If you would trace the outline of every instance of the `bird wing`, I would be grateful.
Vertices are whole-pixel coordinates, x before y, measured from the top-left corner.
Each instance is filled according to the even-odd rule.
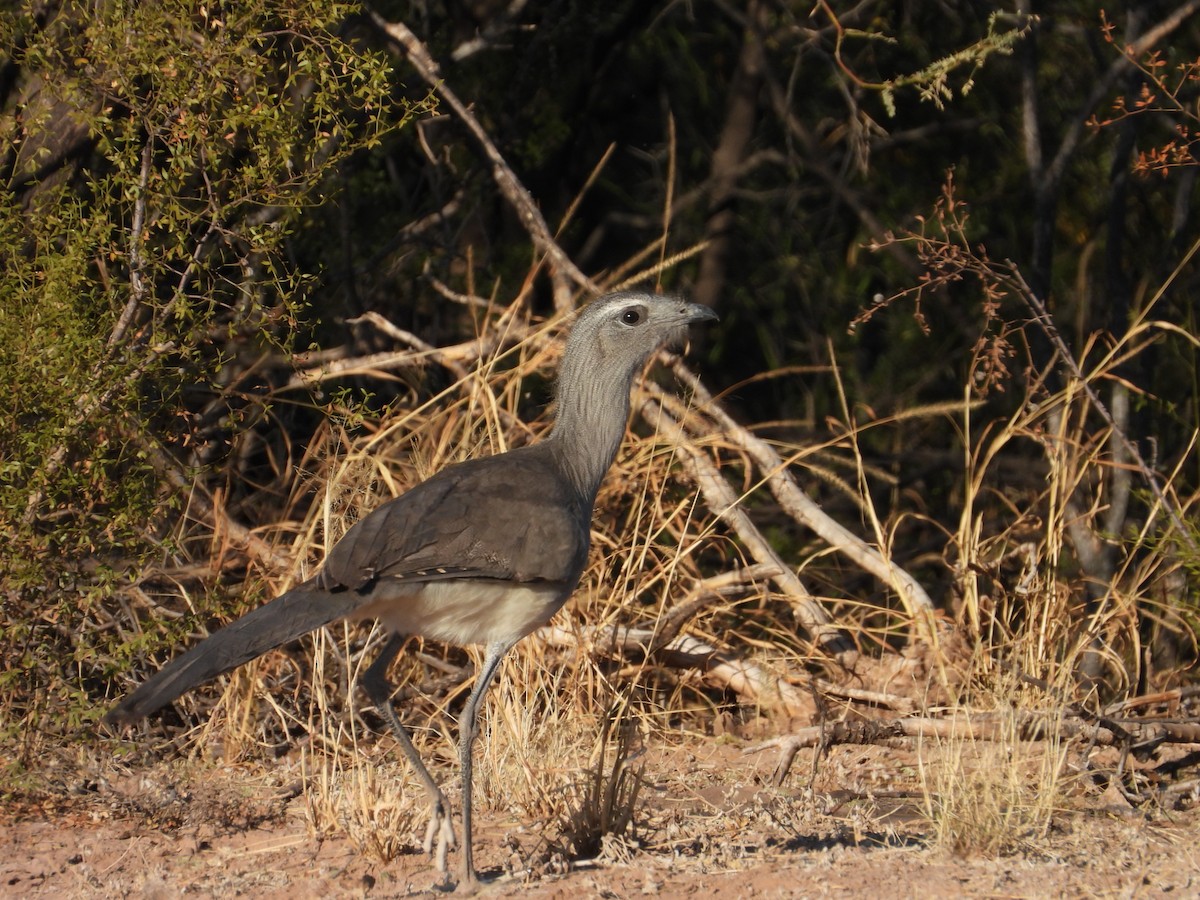
[[[382,579],[415,582],[460,578],[481,578],[522,582],[552,581],[573,589],[586,562],[589,534],[590,503],[580,497],[554,465],[551,453],[542,444],[451,466],[383,505],[354,525],[329,553],[319,578],[325,590],[364,590]]]

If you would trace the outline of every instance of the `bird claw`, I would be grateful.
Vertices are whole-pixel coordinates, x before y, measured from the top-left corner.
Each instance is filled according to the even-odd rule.
[[[434,854],[438,872],[447,872],[447,853],[457,848],[457,841],[448,807],[444,800],[434,803],[424,837],[423,848],[426,854]],[[434,841],[435,835],[437,839],[436,853],[434,847]]]

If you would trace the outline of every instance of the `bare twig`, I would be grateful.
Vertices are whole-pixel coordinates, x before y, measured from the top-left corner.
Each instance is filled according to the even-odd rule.
[[[1035,46],[1030,46],[1024,50],[1022,82],[1023,145],[1034,195],[1034,219],[1032,227],[1032,278],[1043,294],[1049,284],[1055,213],[1059,189],[1096,108],[1108,97],[1116,80],[1136,66],[1134,60],[1180,27],[1200,9],[1200,0],[1188,0],[1125,47],[1125,54],[1115,59],[1095,80],[1091,92],[1070,118],[1050,159],[1042,149],[1043,132],[1037,119],[1039,114],[1037,90]]]
[[[425,81],[450,108],[475,139],[492,166],[494,180],[515,211],[537,247],[552,262],[554,267],[579,286],[593,293],[599,293],[598,288],[574,263],[555,241],[545,220],[529,193],[509,166],[479,121],[447,84],[437,64],[419,38],[403,22],[386,20],[373,10],[368,10],[371,20],[402,48],[410,62]],[[556,304],[561,311],[570,307],[569,297],[563,291],[556,291]]]
[[[845,665],[852,665],[853,650],[834,626],[828,614],[804,586],[794,571],[786,565],[759,531],[741,505],[741,500],[708,457],[694,445],[682,427],[665,409],[660,401],[651,397],[641,405],[640,411],[647,421],[675,445],[685,468],[699,487],[710,509],[734,531],[752,557],[759,563],[771,566],[778,573],[771,580],[793,605],[797,619],[819,646],[830,652]]]
[[[1109,427],[1138,471],[1144,481],[1168,515],[1181,541],[1193,555],[1200,554],[1200,548],[1184,523],[1175,504],[1166,497],[1157,476],[1145,461],[1137,447],[1119,426],[1079,366],[1077,361],[1059,332],[1043,301],[1025,280],[1019,269],[1013,262],[1005,260],[1008,279],[1024,302],[1029,306],[1038,324],[1057,351],[1063,363],[1070,371],[1088,397],[1089,401]]]
[[[455,47],[450,56],[455,62],[459,62],[496,44],[497,40],[512,29],[512,22],[517,17],[527,4],[529,0],[510,0],[506,9],[493,16],[481,31],[477,32],[474,36]]]
[[[307,388],[321,382],[358,375],[376,375],[395,370],[420,366],[431,359],[463,378],[469,366],[495,352],[500,347],[518,343],[528,336],[525,329],[517,327],[514,322],[509,328],[491,327],[484,335],[461,343],[440,348],[429,345],[419,338],[399,329],[408,338],[400,338],[418,349],[401,351],[387,351],[340,359],[323,358],[319,365],[298,370],[289,380],[284,389]]]
[[[1110,451],[1113,463],[1110,478],[1110,498],[1109,509],[1105,517],[1104,528],[1106,533],[1112,535],[1121,533],[1125,525],[1132,489],[1133,479],[1128,465],[1130,461],[1127,442],[1121,439],[1127,432],[1130,418],[1129,387],[1118,382],[1113,388],[1111,409],[1114,425],[1109,437]]]
[[[1174,707],[1183,702],[1200,696],[1200,685],[1189,685],[1184,687],[1128,699],[1112,704],[1105,709],[1105,715],[1114,715],[1134,709],[1157,705],[1163,705]]]
[[[129,259],[130,295],[107,341],[105,357],[92,368],[93,382],[102,383],[99,377],[103,366],[122,343],[144,301],[146,291],[142,272],[143,262],[141,247],[146,208],[146,191],[153,158],[154,136],[147,137],[142,153],[138,187],[129,241]],[[113,380],[101,394],[84,394],[74,398],[76,421],[87,421],[95,411],[107,405],[126,383]],[[65,441],[57,446],[45,460],[40,475],[44,484],[50,482],[66,460],[68,446]],[[28,524],[34,520],[45,496],[44,488],[36,488],[30,493],[23,516],[23,523]],[[154,356],[150,356],[136,369],[130,379],[136,378]]]
[[[359,277],[376,273],[388,256],[404,245],[413,242],[428,232],[442,225],[459,212],[464,194],[460,189],[440,208],[399,228],[371,258],[354,269],[354,274]]]
[[[789,717],[799,716],[812,710],[805,694],[786,680],[768,672],[756,664],[688,635],[680,635],[655,650],[658,633],[654,628],[623,627],[585,627],[572,629],[561,626],[549,625],[536,632],[548,643],[557,647],[578,647],[582,644],[621,653],[635,653],[672,668],[701,670],[707,683],[734,692],[745,702],[776,710]]]
[[[138,187],[129,237],[129,265],[130,295],[115,326],[108,339],[106,346],[109,350],[122,342],[144,300],[146,291],[143,273],[142,236],[146,212],[146,193],[153,156],[154,139],[152,135],[147,137],[142,153]]]
[[[905,247],[894,241],[882,240],[890,230],[875,214],[872,208],[850,184],[842,172],[829,162],[828,153],[817,138],[796,115],[784,87],[768,71],[765,81],[774,111],[784,126],[790,138],[798,142],[804,151],[803,166],[823,181],[832,193],[856,215],[865,229],[873,238],[881,241],[879,245],[912,275],[921,273],[920,263]]]
[[[494,304],[489,300],[483,297],[456,291],[429,273],[427,264],[423,276],[437,293],[452,302],[482,310],[490,309]]]
[[[902,695],[841,685],[823,679],[813,678],[811,682],[813,688],[821,694],[838,697],[858,703],[889,708],[902,713],[909,713],[917,707],[915,700]]]
[[[809,528],[832,548],[845,555],[864,570],[896,590],[914,615],[924,615],[933,611],[933,603],[928,594],[912,575],[833,519],[799,488],[788,470],[788,465],[768,443],[741,426],[717,404],[697,376],[681,360],[674,363],[675,372],[689,386],[706,414],[712,417],[726,438],[754,461],[779,504],[799,523]],[[660,399],[667,400],[665,393],[658,391]]]
[[[460,379],[465,379],[469,373],[460,360],[448,355],[441,350],[428,343],[416,335],[395,325],[377,312],[369,311],[358,317],[346,320],[348,324],[365,323],[371,324],[385,334],[400,342],[407,344],[427,357],[432,359],[449,370]]]

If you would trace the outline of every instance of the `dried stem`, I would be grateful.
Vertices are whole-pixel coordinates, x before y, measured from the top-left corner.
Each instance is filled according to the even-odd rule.
[[[1135,444],[1118,424],[1080,368],[1077,361],[1059,332],[1045,305],[1024,279],[1018,267],[1010,261],[1006,261],[1007,276],[1021,298],[1030,307],[1035,319],[1087,396],[1090,403],[1106,422],[1158,502],[1166,512],[1180,539],[1193,555],[1200,555],[1200,547],[1185,525],[1176,505],[1165,494],[1157,476],[1145,461]]]

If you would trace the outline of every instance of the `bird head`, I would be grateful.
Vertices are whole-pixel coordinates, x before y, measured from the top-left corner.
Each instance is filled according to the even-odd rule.
[[[630,407],[630,391],[633,380],[651,355],[664,346],[684,343],[690,324],[718,319],[716,315],[706,307],[676,298],[641,292],[624,292],[605,295],[581,310],[569,336],[559,368],[556,425],[547,443],[589,507],[603,476],[614,459],[625,429]]]
[[[681,347],[687,339],[690,324],[718,320],[717,315],[710,308],[675,297],[639,292],[620,292],[604,296],[592,302],[581,311],[571,331],[564,354],[564,364],[576,362],[589,367],[602,367],[608,371],[630,376],[643,365],[652,353],[663,347]]]

